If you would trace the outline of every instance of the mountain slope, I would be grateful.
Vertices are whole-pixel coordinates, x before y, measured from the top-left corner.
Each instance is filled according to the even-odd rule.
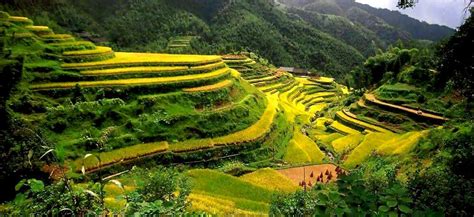
[[[380,37],[391,42],[396,41],[398,38],[403,39],[409,39],[428,40],[437,41],[454,33],[454,30],[445,26],[435,25],[420,21],[403,14],[397,11],[393,11],[385,9],[379,9],[363,4],[355,2],[355,0],[282,0],[281,3],[291,7],[299,8],[306,11],[315,12],[323,14],[328,14],[345,17],[354,22],[358,23],[375,32]]]
[[[369,9],[349,0],[316,0],[282,1],[292,7],[278,7],[282,4],[271,0],[259,0],[255,1],[245,0],[234,1],[226,0],[144,0],[140,1],[122,0],[118,1],[106,0],[83,0],[79,1],[65,0],[44,0],[32,2],[28,0],[6,1],[0,4],[0,9],[16,14],[32,17],[38,24],[51,26],[56,32],[72,33],[79,37],[109,46],[121,51],[168,52],[170,41],[177,37],[192,37],[186,52],[205,54],[226,53],[245,50],[251,50],[270,60],[274,65],[300,67],[317,70],[340,79],[354,66],[359,65],[366,57],[374,54],[377,49],[384,48],[398,40],[411,40],[413,35],[415,39],[434,39],[419,36],[414,32],[398,26],[392,20],[395,15],[388,14],[392,17],[377,16],[374,11],[379,12],[375,9]],[[406,26],[424,29],[420,22],[407,17]],[[428,26],[435,32],[432,36],[450,34],[440,27]]]

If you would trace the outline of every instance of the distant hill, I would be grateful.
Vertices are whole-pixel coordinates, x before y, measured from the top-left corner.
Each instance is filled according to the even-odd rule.
[[[270,0],[146,0],[139,1],[123,0],[43,0],[39,1],[23,0],[7,1],[0,3],[0,9],[16,14],[24,15],[34,18],[38,24],[51,26],[56,32],[72,33],[77,36],[87,35],[87,39],[97,42],[108,41],[106,45],[118,50],[165,52],[169,51],[168,46],[174,37],[183,36],[194,36],[200,39],[190,42],[190,48],[185,52],[205,54],[226,53],[246,50],[253,51],[269,59],[274,65],[299,67],[317,70],[339,78],[353,67],[362,63],[365,57],[373,55],[378,48],[384,48],[398,40],[424,39],[437,40],[452,33],[450,28],[425,24],[395,12],[376,9],[347,0],[281,0],[281,3]]]
[[[352,21],[358,23],[375,32],[380,38],[395,42],[398,38],[407,39],[429,40],[436,41],[451,35],[455,32],[450,27],[433,24],[429,24],[410,17],[399,12],[385,9],[380,9],[372,7],[368,5],[359,3],[354,0],[281,0],[280,2],[285,5],[301,9],[305,11],[314,12],[339,16],[347,18]],[[392,34],[387,34],[388,31]]]

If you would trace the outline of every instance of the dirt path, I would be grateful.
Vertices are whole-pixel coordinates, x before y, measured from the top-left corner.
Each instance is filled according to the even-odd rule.
[[[369,101],[380,105],[389,107],[400,110],[406,112],[423,117],[436,120],[445,121],[449,120],[449,119],[436,115],[423,112],[422,111],[409,108],[384,102],[377,99],[376,98],[373,94],[365,94],[365,98]]]
[[[297,167],[286,169],[279,170],[277,171],[286,176],[296,184],[299,185],[304,179],[307,184],[311,183],[313,185],[318,182],[325,183],[329,181],[333,181],[337,180],[338,174],[336,171],[337,166],[330,164],[322,164],[320,165],[314,165],[299,167]],[[321,175],[322,173],[322,179],[317,180]],[[312,173],[312,178],[311,176]]]

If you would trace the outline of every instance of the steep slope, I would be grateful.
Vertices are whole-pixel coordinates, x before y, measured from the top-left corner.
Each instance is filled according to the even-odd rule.
[[[4,13],[5,18],[0,19],[2,26],[2,38],[10,52],[7,56],[25,58],[23,75],[20,85],[9,98],[7,103],[10,114],[42,138],[43,145],[54,150],[55,156],[65,161],[65,165],[74,171],[89,172],[153,157],[162,163],[200,161],[214,161],[224,158],[247,155],[260,157],[268,155],[251,153],[254,149],[265,150],[267,136],[280,140],[277,132],[286,123],[277,120],[280,115],[275,105],[269,102],[262,93],[241,79],[225,64],[220,56],[187,55],[117,52],[108,47],[99,46],[87,41],[82,41],[67,34],[56,34],[47,26],[34,26],[33,21],[25,17],[14,17]]]
[[[360,24],[374,32],[382,39],[390,43],[400,39],[407,39],[411,38],[421,40],[429,40],[436,41],[451,35],[454,33],[454,30],[448,27],[434,24],[430,24],[415,19],[396,11],[392,11],[385,9],[378,9],[364,4],[358,3],[353,0],[283,0],[278,2],[280,2],[290,7],[295,7],[306,11],[315,12],[322,14],[327,14],[345,17],[354,22]]]

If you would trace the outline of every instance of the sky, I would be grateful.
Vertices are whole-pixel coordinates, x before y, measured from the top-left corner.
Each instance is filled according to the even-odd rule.
[[[371,6],[379,8],[385,8],[393,10],[397,10],[411,17],[428,22],[426,23],[445,25],[454,28],[458,27],[462,24],[464,19],[466,15],[464,9],[467,4],[467,0],[419,0],[418,4],[413,8],[404,9],[400,9],[396,7],[398,0],[355,0],[358,2],[371,5]]]

